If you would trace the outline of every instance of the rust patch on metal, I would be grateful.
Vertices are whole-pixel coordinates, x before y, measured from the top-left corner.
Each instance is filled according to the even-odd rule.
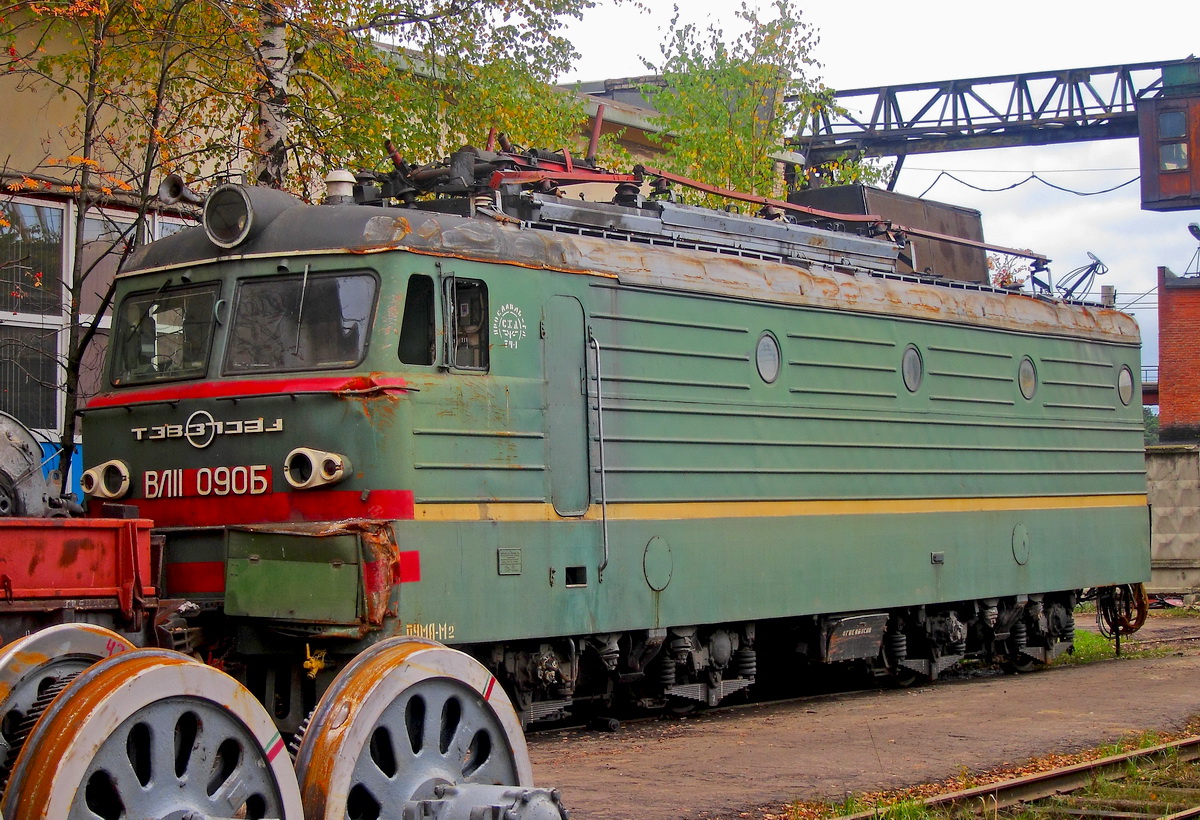
[[[375,630],[384,622],[393,587],[399,583],[400,567],[400,550],[391,524],[386,521],[356,518],[337,521],[298,522],[242,525],[230,528],[238,531],[268,534],[293,535],[317,538],[357,534],[361,548],[364,615],[360,626],[339,630],[338,635],[349,638],[351,631],[356,631],[360,636]]]
[[[347,382],[336,394],[341,398],[357,401],[362,415],[378,429],[386,429],[394,423],[398,395],[409,391],[408,382],[402,378],[377,372],[373,372],[365,376],[357,377]]]
[[[366,619],[368,624],[378,626],[382,624],[387,613],[392,590],[399,581],[400,564],[399,549],[392,526],[376,522],[362,522],[366,525],[360,536],[363,552],[363,581]]]
[[[392,226],[395,233],[395,238],[398,242],[412,232],[412,226],[408,219],[403,216],[397,216],[393,222]]]

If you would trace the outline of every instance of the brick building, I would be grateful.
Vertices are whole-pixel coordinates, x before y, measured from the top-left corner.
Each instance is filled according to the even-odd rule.
[[[1200,443],[1200,276],[1177,276],[1164,267],[1158,267],[1159,338],[1159,381],[1160,438],[1163,443]]]

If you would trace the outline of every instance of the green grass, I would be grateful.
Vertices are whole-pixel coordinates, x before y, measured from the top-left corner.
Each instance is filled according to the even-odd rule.
[[[1097,633],[1081,630],[1077,630],[1075,634],[1073,653],[1059,656],[1053,663],[1058,665],[1091,663],[1097,661],[1116,658],[1114,645],[1112,641]]]
[[[1084,664],[1099,661],[1116,659],[1115,642],[1097,633],[1083,630],[1076,630],[1073,653],[1059,656],[1051,663],[1055,665],[1065,665]],[[1132,643],[1137,638],[1126,637],[1122,639],[1121,658],[1133,657],[1144,658],[1165,656],[1176,650],[1172,647],[1163,645],[1140,647]]]

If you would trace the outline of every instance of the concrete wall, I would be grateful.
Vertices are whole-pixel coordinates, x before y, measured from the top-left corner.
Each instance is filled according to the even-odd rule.
[[[1148,446],[1146,456],[1149,501],[1151,508],[1151,580],[1146,589],[1152,593],[1200,593],[1200,445]]]

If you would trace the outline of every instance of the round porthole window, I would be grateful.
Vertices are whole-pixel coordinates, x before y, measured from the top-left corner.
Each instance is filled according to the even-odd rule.
[[[923,377],[923,360],[920,352],[915,346],[911,345],[905,349],[902,359],[902,377],[905,385],[908,390],[915,393],[920,387]]]
[[[758,373],[765,383],[773,383],[779,375],[781,364],[781,354],[778,340],[770,333],[763,333],[757,344],[755,358]]]
[[[1119,373],[1117,382],[1118,394],[1121,401],[1124,405],[1128,405],[1132,402],[1134,386],[1132,372],[1128,366],[1123,366]]]
[[[1020,392],[1026,400],[1032,400],[1036,392],[1038,385],[1037,373],[1036,368],[1030,357],[1024,357],[1020,363],[1018,373],[1018,381]]]

